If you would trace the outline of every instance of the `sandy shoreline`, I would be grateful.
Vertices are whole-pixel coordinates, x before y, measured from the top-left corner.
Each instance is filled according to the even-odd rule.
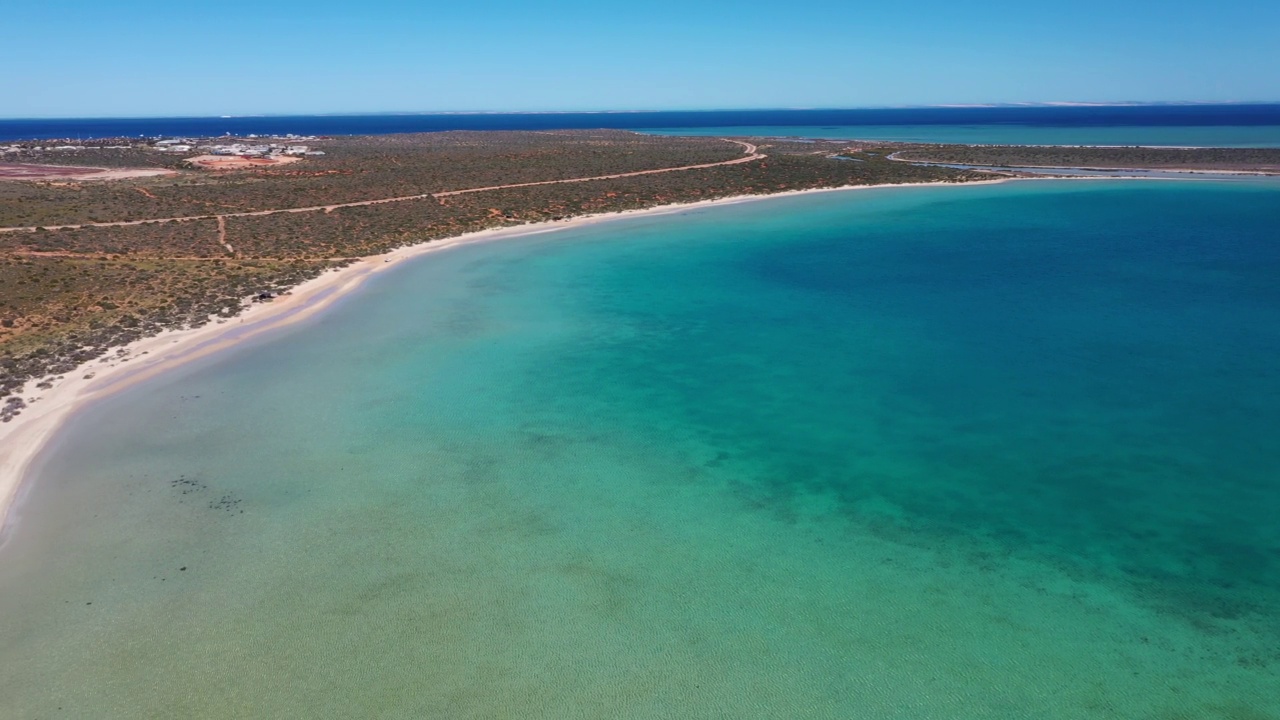
[[[368,257],[304,282],[270,303],[254,304],[235,317],[192,329],[170,330],[134,342],[106,356],[81,365],[45,390],[35,387],[43,378],[33,379],[16,395],[28,401],[28,407],[10,422],[0,424],[0,545],[4,539],[25,473],[67,418],[88,403],[183,363],[226,349],[244,340],[310,317],[362,285],[367,278],[410,258],[475,242],[521,237],[628,217],[676,213],[716,205],[723,205],[822,192],[840,192],[897,187],[957,187],[994,184],[1039,178],[1003,178],[963,183],[939,182],[854,186],[800,190],[763,195],[747,195],[643,209],[594,214],[570,219],[481,231],[407,246],[382,255]]]

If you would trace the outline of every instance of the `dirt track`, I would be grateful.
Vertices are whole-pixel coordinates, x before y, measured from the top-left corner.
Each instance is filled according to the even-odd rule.
[[[757,146],[743,141],[725,140],[743,147],[745,156],[725,161],[598,176],[532,182],[482,187],[328,205],[178,217],[153,218],[141,220],[24,227],[2,227],[0,232],[34,232],[42,227],[47,230],[74,229],[89,227],[117,227],[138,225],[160,221],[187,221],[217,219],[221,222],[226,218],[264,216],[283,213],[328,212],[342,208],[366,206],[422,199],[447,197],[464,194],[514,188],[595,181],[699,169],[745,163],[767,157],[759,152]]]

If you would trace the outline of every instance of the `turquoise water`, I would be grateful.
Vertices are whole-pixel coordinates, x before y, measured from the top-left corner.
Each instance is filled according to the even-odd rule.
[[[117,394],[77,416],[42,462],[0,559],[0,717],[887,718],[1280,718],[1280,372],[1280,189],[1258,182],[1036,182],[989,186],[874,190],[801,196],[636,219],[450,250],[392,270],[319,318]]]
[[[1062,126],[1007,124],[956,125],[952,124],[896,125],[765,126],[686,127],[640,130],[649,134],[711,136],[753,136],[846,139],[933,143],[1039,145],[1137,145],[1191,147],[1280,147],[1280,125],[1205,126],[1163,125],[1159,126],[1085,125]]]

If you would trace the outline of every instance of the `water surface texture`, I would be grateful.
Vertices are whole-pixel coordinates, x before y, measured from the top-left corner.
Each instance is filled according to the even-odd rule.
[[[328,135],[357,135],[462,130],[630,129],[689,135],[767,135],[962,143],[1238,146],[1280,147],[1280,103],[1193,105],[935,107],[838,109],[527,113],[409,113],[365,115],[265,116],[162,118],[0,119],[0,140],[39,138],[84,138],[130,136],[206,136],[284,133]]]
[[[683,136],[755,136],[824,139],[991,145],[1060,145],[1196,147],[1233,147],[1280,148],[1280,125],[1230,125],[1224,126],[1076,124],[1048,125],[1015,122],[975,124],[958,123],[869,125],[763,125],[708,127],[678,127],[642,130],[652,134]]]
[[[793,197],[606,224],[450,250],[390,271],[318,319],[127,390],[78,414],[42,462],[0,558],[0,717],[256,717],[1072,719],[1280,719],[1280,372],[1280,192],[1273,183],[1041,181],[997,186],[874,190]]]

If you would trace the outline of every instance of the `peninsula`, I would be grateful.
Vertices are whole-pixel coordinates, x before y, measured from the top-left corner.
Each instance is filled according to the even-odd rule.
[[[78,368],[142,338],[226,321],[327,271],[395,250],[478,232],[728,198],[846,187],[926,183],[957,183],[1030,176],[1066,167],[1274,173],[1280,168],[1280,150],[1139,148],[967,146],[772,138],[663,137],[616,130],[453,132],[330,138],[311,136],[17,142],[0,149],[0,420],[7,422],[24,410],[33,392],[51,389]]]

